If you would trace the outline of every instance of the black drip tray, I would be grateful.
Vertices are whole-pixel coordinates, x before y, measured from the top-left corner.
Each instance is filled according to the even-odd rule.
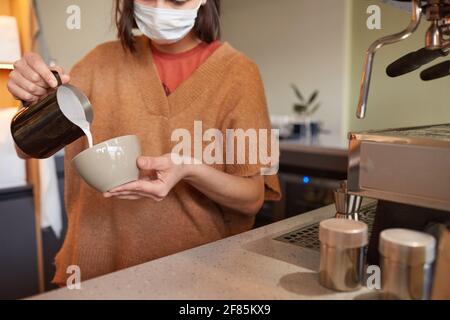
[[[317,251],[320,251],[319,230],[319,222],[306,226],[275,238],[274,240],[292,244],[300,247]],[[373,202],[362,207],[359,213],[359,219],[368,225],[369,239],[370,239],[377,208],[377,202]]]

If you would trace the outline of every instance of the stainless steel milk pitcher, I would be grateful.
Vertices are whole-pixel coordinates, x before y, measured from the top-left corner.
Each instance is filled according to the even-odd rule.
[[[11,123],[11,130],[12,136],[16,144],[24,153],[33,158],[40,159],[48,158],[57,152],[78,139],[84,135],[84,131],[69,118],[62,110],[76,110],[73,108],[78,108],[90,125],[93,119],[93,114],[92,107],[88,99],[80,90],[73,86],[68,84],[63,85],[60,76],[56,71],[52,71],[58,82],[58,87],[40,100],[32,104],[21,109],[14,117]]]

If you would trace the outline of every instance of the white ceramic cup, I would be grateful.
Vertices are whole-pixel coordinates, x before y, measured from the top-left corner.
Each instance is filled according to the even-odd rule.
[[[138,180],[139,176],[139,170],[137,166],[137,159],[141,154],[141,149],[138,136],[129,135],[112,139],[101,143],[82,152],[72,159],[71,164],[86,183],[98,191],[103,193],[108,191],[123,184]]]

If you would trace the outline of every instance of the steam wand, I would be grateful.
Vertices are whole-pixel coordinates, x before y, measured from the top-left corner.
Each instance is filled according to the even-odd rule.
[[[420,23],[422,12],[420,5],[420,0],[412,0],[412,6],[411,21],[407,28],[403,31],[399,33],[381,38],[374,42],[369,48],[366,54],[365,64],[360,86],[360,96],[358,104],[357,115],[358,119],[363,119],[365,116],[367,108],[367,103],[374,58],[376,51],[385,45],[392,44],[406,39],[412,35],[417,29]]]

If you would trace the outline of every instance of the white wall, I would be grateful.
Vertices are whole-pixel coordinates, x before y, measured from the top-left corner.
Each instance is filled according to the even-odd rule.
[[[115,31],[113,27],[112,18],[113,0],[37,0],[38,7],[42,20],[42,28],[49,45],[51,56],[55,59],[57,63],[68,70],[88,52],[98,44],[115,38]],[[66,21],[69,16],[66,11],[70,5],[78,5],[81,10],[81,30],[69,30],[66,26]]]
[[[343,133],[343,125],[345,118],[343,109],[345,78],[345,61],[347,0],[341,0],[277,0],[223,0],[223,39],[227,41],[246,54],[257,63],[260,68],[266,88],[270,112],[274,114],[292,114],[292,105],[297,101],[290,87],[290,83],[296,83],[305,94],[310,94],[316,89],[320,89],[320,99],[323,105],[316,118],[323,121],[326,128],[337,134]]]

